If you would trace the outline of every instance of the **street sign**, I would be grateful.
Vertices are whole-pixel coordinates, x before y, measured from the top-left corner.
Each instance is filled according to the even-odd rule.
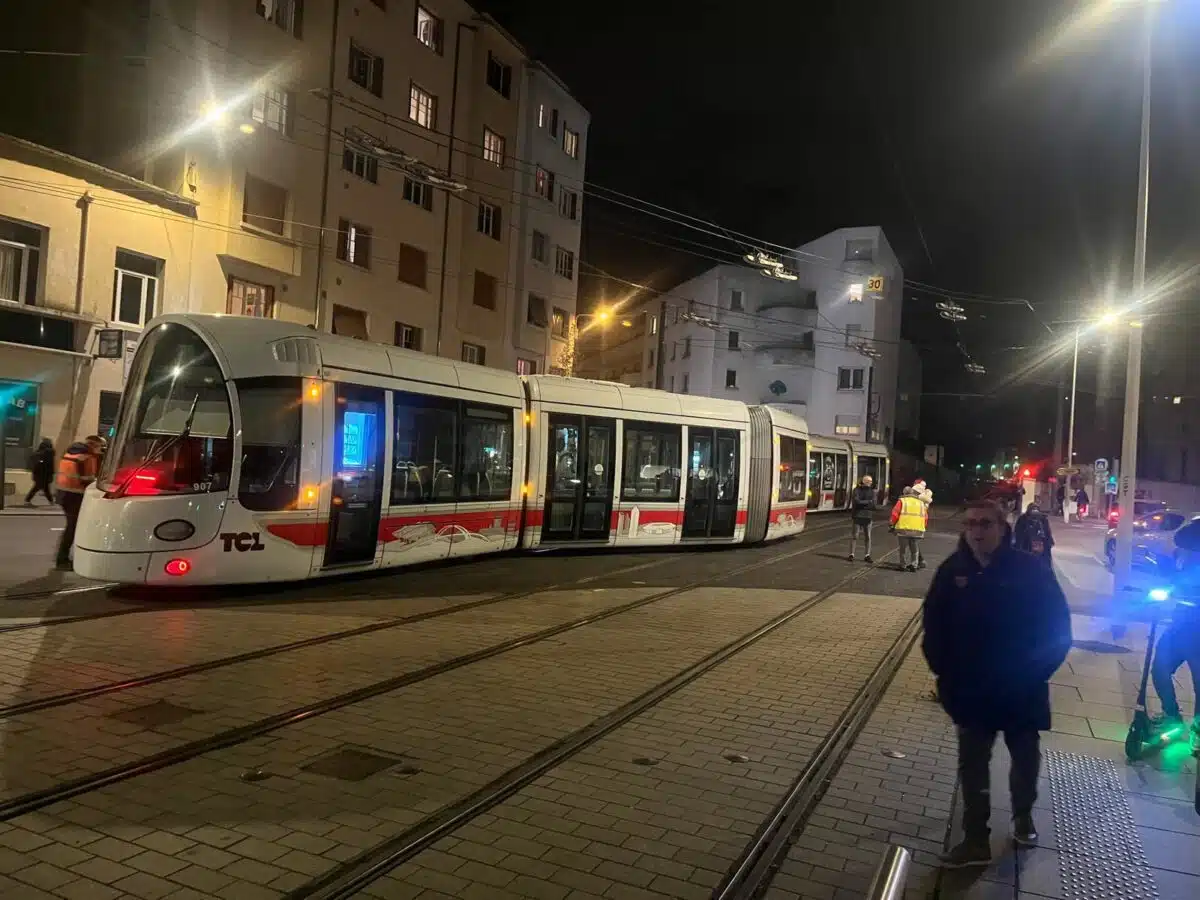
[[[883,276],[872,276],[868,278],[866,289],[868,293],[877,294],[883,293],[884,287],[884,280]]]
[[[1056,473],[1059,476],[1070,476],[1079,474],[1080,470],[1078,466],[1061,466],[1057,468]]]
[[[1108,472],[1108,463],[1107,459],[1097,459],[1094,464],[1095,473],[1100,474]]]

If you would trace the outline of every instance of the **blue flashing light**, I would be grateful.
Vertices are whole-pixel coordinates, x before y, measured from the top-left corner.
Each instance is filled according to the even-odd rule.
[[[366,464],[366,456],[370,443],[373,439],[375,414],[348,410],[344,415],[342,431],[342,467],[347,468],[363,468]]]
[[[1171,592],[1169,588],[1155,588],[1150,590],[1148,596],[1151,601],[1158,602],[1163,602],[1169,599]]]

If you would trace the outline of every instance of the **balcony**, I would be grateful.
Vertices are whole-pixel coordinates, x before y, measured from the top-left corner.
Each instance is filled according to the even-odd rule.
[[[814,333],[810,331],[795,337],[772,338],[754,343],[754,352],[764,364],[774,366],[811,366],[815,361],[815,342]]]

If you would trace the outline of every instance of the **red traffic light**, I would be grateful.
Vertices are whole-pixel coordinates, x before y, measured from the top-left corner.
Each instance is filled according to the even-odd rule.
[[[1027,468],[1023,470],[1023,477],[1027,478],[1031,477],[1031,469]]]

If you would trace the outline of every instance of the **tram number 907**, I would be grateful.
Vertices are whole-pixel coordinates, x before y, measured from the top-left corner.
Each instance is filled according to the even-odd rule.
[[[244,532],[240,533],[221,533],[219,536],[223,543],[223,552],[230,552],[235,549],[239,552],[254,551],[260,551],[265,549],[258,532]]]

